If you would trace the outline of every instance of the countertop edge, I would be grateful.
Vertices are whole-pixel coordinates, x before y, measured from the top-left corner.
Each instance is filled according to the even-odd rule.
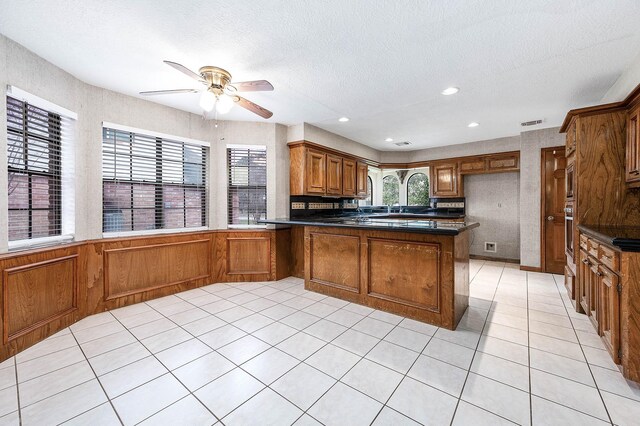
[[[471,223],[460,229],[448,228],[431,228],[409,227],[393,227],[381,225],[373,225],[343,224],[332,222],[307,221],[300,219],[296,220],[272,219],[260,220],[259,223],[274,225],[306,226],[334,227],[339,228],[366,229],[380,231],[403,232],[442,235],[449,235],[454,236],[470,230],[480,226],[477,222]]]
[[[600,240],[605,243],[617,248],[624,252],[640,252],[640,239],[636,239],[617,237],[601,233],[594,227],[588,225],[578,224],[578,229]]]

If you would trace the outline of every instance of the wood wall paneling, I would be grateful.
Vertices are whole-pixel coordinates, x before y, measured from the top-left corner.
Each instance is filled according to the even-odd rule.
[[[264,237],[226,237],[227,249],[227,257],[226,255],[227,268],[226,273],[230,275],[236,275],[269,274],[271,265],[270,254],[270,238]]]
[[[29,333],[60,318],[71,314],[78,309],[78,254],[70,255],[8,268],[3,271],[2,311],[3,329],[3,344]]]
[[[104,299],[108,300],[200,279],[210,278],[210,239],[200,239],[199,240],[164,243],[133,247],[109,249],[104,250]]]
[[[304,279],[305,275],[304,255],[305,237],[304,226],[292,226],[291,229],[291,270],[290,272],[291,276]]]

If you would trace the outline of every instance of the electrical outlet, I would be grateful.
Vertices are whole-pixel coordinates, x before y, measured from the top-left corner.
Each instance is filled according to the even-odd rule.
[[[489,252],[496,253],[497,251],[497,244],[494,242],[485,242],[484,245],[484,250],[485,252]]]

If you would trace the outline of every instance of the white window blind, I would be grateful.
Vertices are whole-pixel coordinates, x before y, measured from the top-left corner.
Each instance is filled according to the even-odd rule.
[[[7,95],[7,135],[8,181],[8,238],[11,246],[19,246],[14,242],[25,241],[25,245],[30,245],[37,240],[46,243],[51,238],[73,233],[73,216],[73,208],[69,211],[63,207],[63,201],[73,207],[72,191],[63,191],[63,181],[68,181],[73,176],[72,165],[68,166],[68,160],[73,158],[70,147],[72,136],[72,119]],[[65,214],[70,218],[62,218]]]
[[[207,199],[206,178],[208,146],[104,127],[103,132],[103,233],[204,227],[207,221]]]
[[[266,183],[267,179],[266,164],[266,147],[254,147],[246,148],[235,147],[227,149],[228,173],[228,225],[256,225],[258,220],[266,218]]]

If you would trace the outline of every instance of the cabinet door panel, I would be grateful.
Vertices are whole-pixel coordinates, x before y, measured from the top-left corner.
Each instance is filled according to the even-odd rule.
[[[600,325],[600,319],[599,317],[601,309],[599,305],[602,282],[601,278],[602,274],[599,270],[599,266],[595,260],[590,258],[589,260],[590,264],[589,273],[590,274],[588,291],[589,291],[588,303],[589,309],[589,317],[596,330],[599,335],[601,334]]]
[[[343,169],[342,171],[343,175],[342,194],[346,196],[357,196],[357,189],[356,185],[357,179],[357,165],[356,161],[344,158],[343,161]]]
[[[463,197],[457,171],[457,165],[453,163],[434,165],[431,169],[431,179],[432,197]]]
[[[580,250],[579,274],[578,275],[579,280],[578,285],[578,297],[577,302],[579,302],[584,312],[588,315],[590,314],[589,303],[589,283],[591,274],[590,269],[589,261],[587,252],[583,250]]]
[[[488,158],[487,163],[487,168],[488,172],[496,172],[503,171],[518,170],[519,166],[519,158],[518,154],[507,154],[509,155],[493,156]]]
[[[318,195],[324,195],[326,191],[326,154],[312,150],[307,150],[305,175],[306,179],[306,190],[307,194]]]
[[[366,163],[357,162],[357,196],[363,198],[367,196],[368,188],[368,167]]]
[[[601,267],[601,288],[599,304],[598,304],[600,312],[598,316],[601,330],[602,340],[613,359],[615,363],[620,363],[619,355],[620,343],[619,339],[620,333],[620,301],[618,289],[618,277],[612,272],[605,267]]]
[[[327,157],[327,182],[326,193],[332,195],[342,195],[342,159],[343,158],[328,154]]]

